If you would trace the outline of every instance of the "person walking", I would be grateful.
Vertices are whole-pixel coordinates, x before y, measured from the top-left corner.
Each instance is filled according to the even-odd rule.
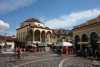
[[[16,50],[16,55],[19,60],[21,57],[21,48],[18,47]]]

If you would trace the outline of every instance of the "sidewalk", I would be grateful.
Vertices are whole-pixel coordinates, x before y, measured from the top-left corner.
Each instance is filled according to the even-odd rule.
[[[66,60],[64,63],[64,67],[100,67],[100,61],[93,59],[82,57],[77,57],[73,55],[74,56],[69,56],[70,60]],[[71,58],[70,59],[70,57],[71,57]]]
[[[50,55],[54,53],[48,52],[23,52],[20,59],[15,58],[15,55],[13,54],[9,55],[9,61],[17,61],[15,62],[19,61],[23,61],[34,58],[35,57],[50,56]],[[6,54],[5,53],[5,55],[6,55]],[[8,56],[8,55],[7,54],[7,56]]]
[[[34,52],[36,53],[30,52],[23,52],[21,58],[20,59],[16,58],[16,57],[15,53],[9,53],[5,52],[7,53],[0,53],[0,61],[1,59],[0,63],[0,67],[12,67],[19,64],[24,63],[29,61],[29,62],[34,60],[41,59],[44,57],[44,58],[52,54],[51,52]],[[36,59],[36,57],[37,57],[37,58]]]
[[[40,55],[50,54],[50,52],[22,52],[22,56],[27,56],[31,55],[32,57],[32,55],[39,56],[39,55],[42,56]],[[0,53],[0,57],[1,57],[4,56],[2,57],[7,56],[15,56],[15,52],[2,52],[4,53]]]
[[[9,57],[9,59],[6,63],[6,65],[10,66],[8,65],[10,65],[14,66],[22,63],[29,62],[34,60],[34,61],[38,59],[42,59],[43,58],[48,57],[53,53],[49,52],[34,52],[36,53],[28,52],[24,52],[21,57],[20,59],[17,59],[13,57]]]

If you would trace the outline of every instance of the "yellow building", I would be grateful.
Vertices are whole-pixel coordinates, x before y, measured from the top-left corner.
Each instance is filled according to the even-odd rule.
[[[75,48],[77,53],[81,53],[82,55],[86,55],[90,53],[91,52],[90,56],[92,54],[93,55],[94,54],[95,56],[96,51],[100,51],[100,16],[97,16],[99,17],[90,20],[85,23],[75,27],[73,30],[73,39]]]

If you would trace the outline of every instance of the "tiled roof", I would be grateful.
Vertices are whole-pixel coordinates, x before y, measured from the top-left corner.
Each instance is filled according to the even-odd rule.
[[[96,21],[98,20],[100,16],[97,17],[93,19],[91,19],[84,23],[74,27],[74,29],[76,29],[82,27],[89,26],[90,25],[94,25],[98,23],[100,23],[100,22]],[[97,20],[97,18],[98,18],[98,19]]]
[[[11,41],[15,41],[17,39],[15,37],[11,36],[4,36],[0,35],[0,40],[4,40]]]

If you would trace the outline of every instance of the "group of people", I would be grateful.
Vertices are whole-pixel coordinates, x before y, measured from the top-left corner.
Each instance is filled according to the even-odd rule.
[[[63,55],[61,54],[68,55],[72,55],[73,53],[73,47],[69,47],[57,46],[53,46],[52,49],[53,52],[59,55]]]

